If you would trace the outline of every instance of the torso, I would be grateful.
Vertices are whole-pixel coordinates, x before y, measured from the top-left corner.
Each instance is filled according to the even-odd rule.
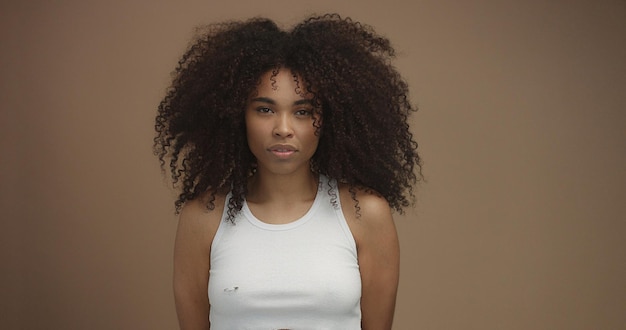
[[[360,310],[359,303],[361,287],[356,244],[342,211],[337,187],[333,186],[333,191],[329,196],[328,187],[323,178],[322,183],[313,203],[303,216],[286,224],[270,224],[257,218],[251,211],[247,203],[236,218],[234,225],[222,220],[213,240],[211,250],[211,269],[209,279],[209,296],[211,303],[211,323],[218,329],[223,328],[328,328],[355,329],[360,328]]]

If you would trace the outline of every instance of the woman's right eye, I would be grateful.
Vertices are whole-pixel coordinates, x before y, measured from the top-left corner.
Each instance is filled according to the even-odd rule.
[[[262,113],[270,113],[273,111],[270,108],[266,107],[258,107],[257,110],[257,112]]]

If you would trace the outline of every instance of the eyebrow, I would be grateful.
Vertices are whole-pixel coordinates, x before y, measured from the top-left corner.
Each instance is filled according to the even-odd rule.
[[[260,102],[270,104],[272,105],[276,105],[276,101],[270,98],[264,97],[258,97],[251,99],[250,102]],[[313,103],[312,99],[302,99],[292,103],[295,105],[312,105]]]

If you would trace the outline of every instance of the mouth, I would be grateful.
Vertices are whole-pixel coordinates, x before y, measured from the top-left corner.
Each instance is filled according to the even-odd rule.
[[[297,152],[296,148],[290,145],[277,145],[270,147],[268,150],[273,154],[280,158],[285,158]]]

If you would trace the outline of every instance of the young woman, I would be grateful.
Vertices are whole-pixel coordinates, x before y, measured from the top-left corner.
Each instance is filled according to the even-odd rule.
[[[420,160],[406,118],[414,109],[407,99],[407,85],[389,62],[394,54],[388,40],[376,34],[371,28],[334,14],[310,18],[287,31],[279,29],[271,20],[261,19],[212,25],[197,38],[179,62],[172,86],[160,105],[156,123],[155,152],[181,189],[175,208],[180,214],[174,256],[174,293],[181,329],[390,329],[393,319],[399,271],[399,247],[391,210],[402,211],[412,200],[412,187],[419,178]]]

